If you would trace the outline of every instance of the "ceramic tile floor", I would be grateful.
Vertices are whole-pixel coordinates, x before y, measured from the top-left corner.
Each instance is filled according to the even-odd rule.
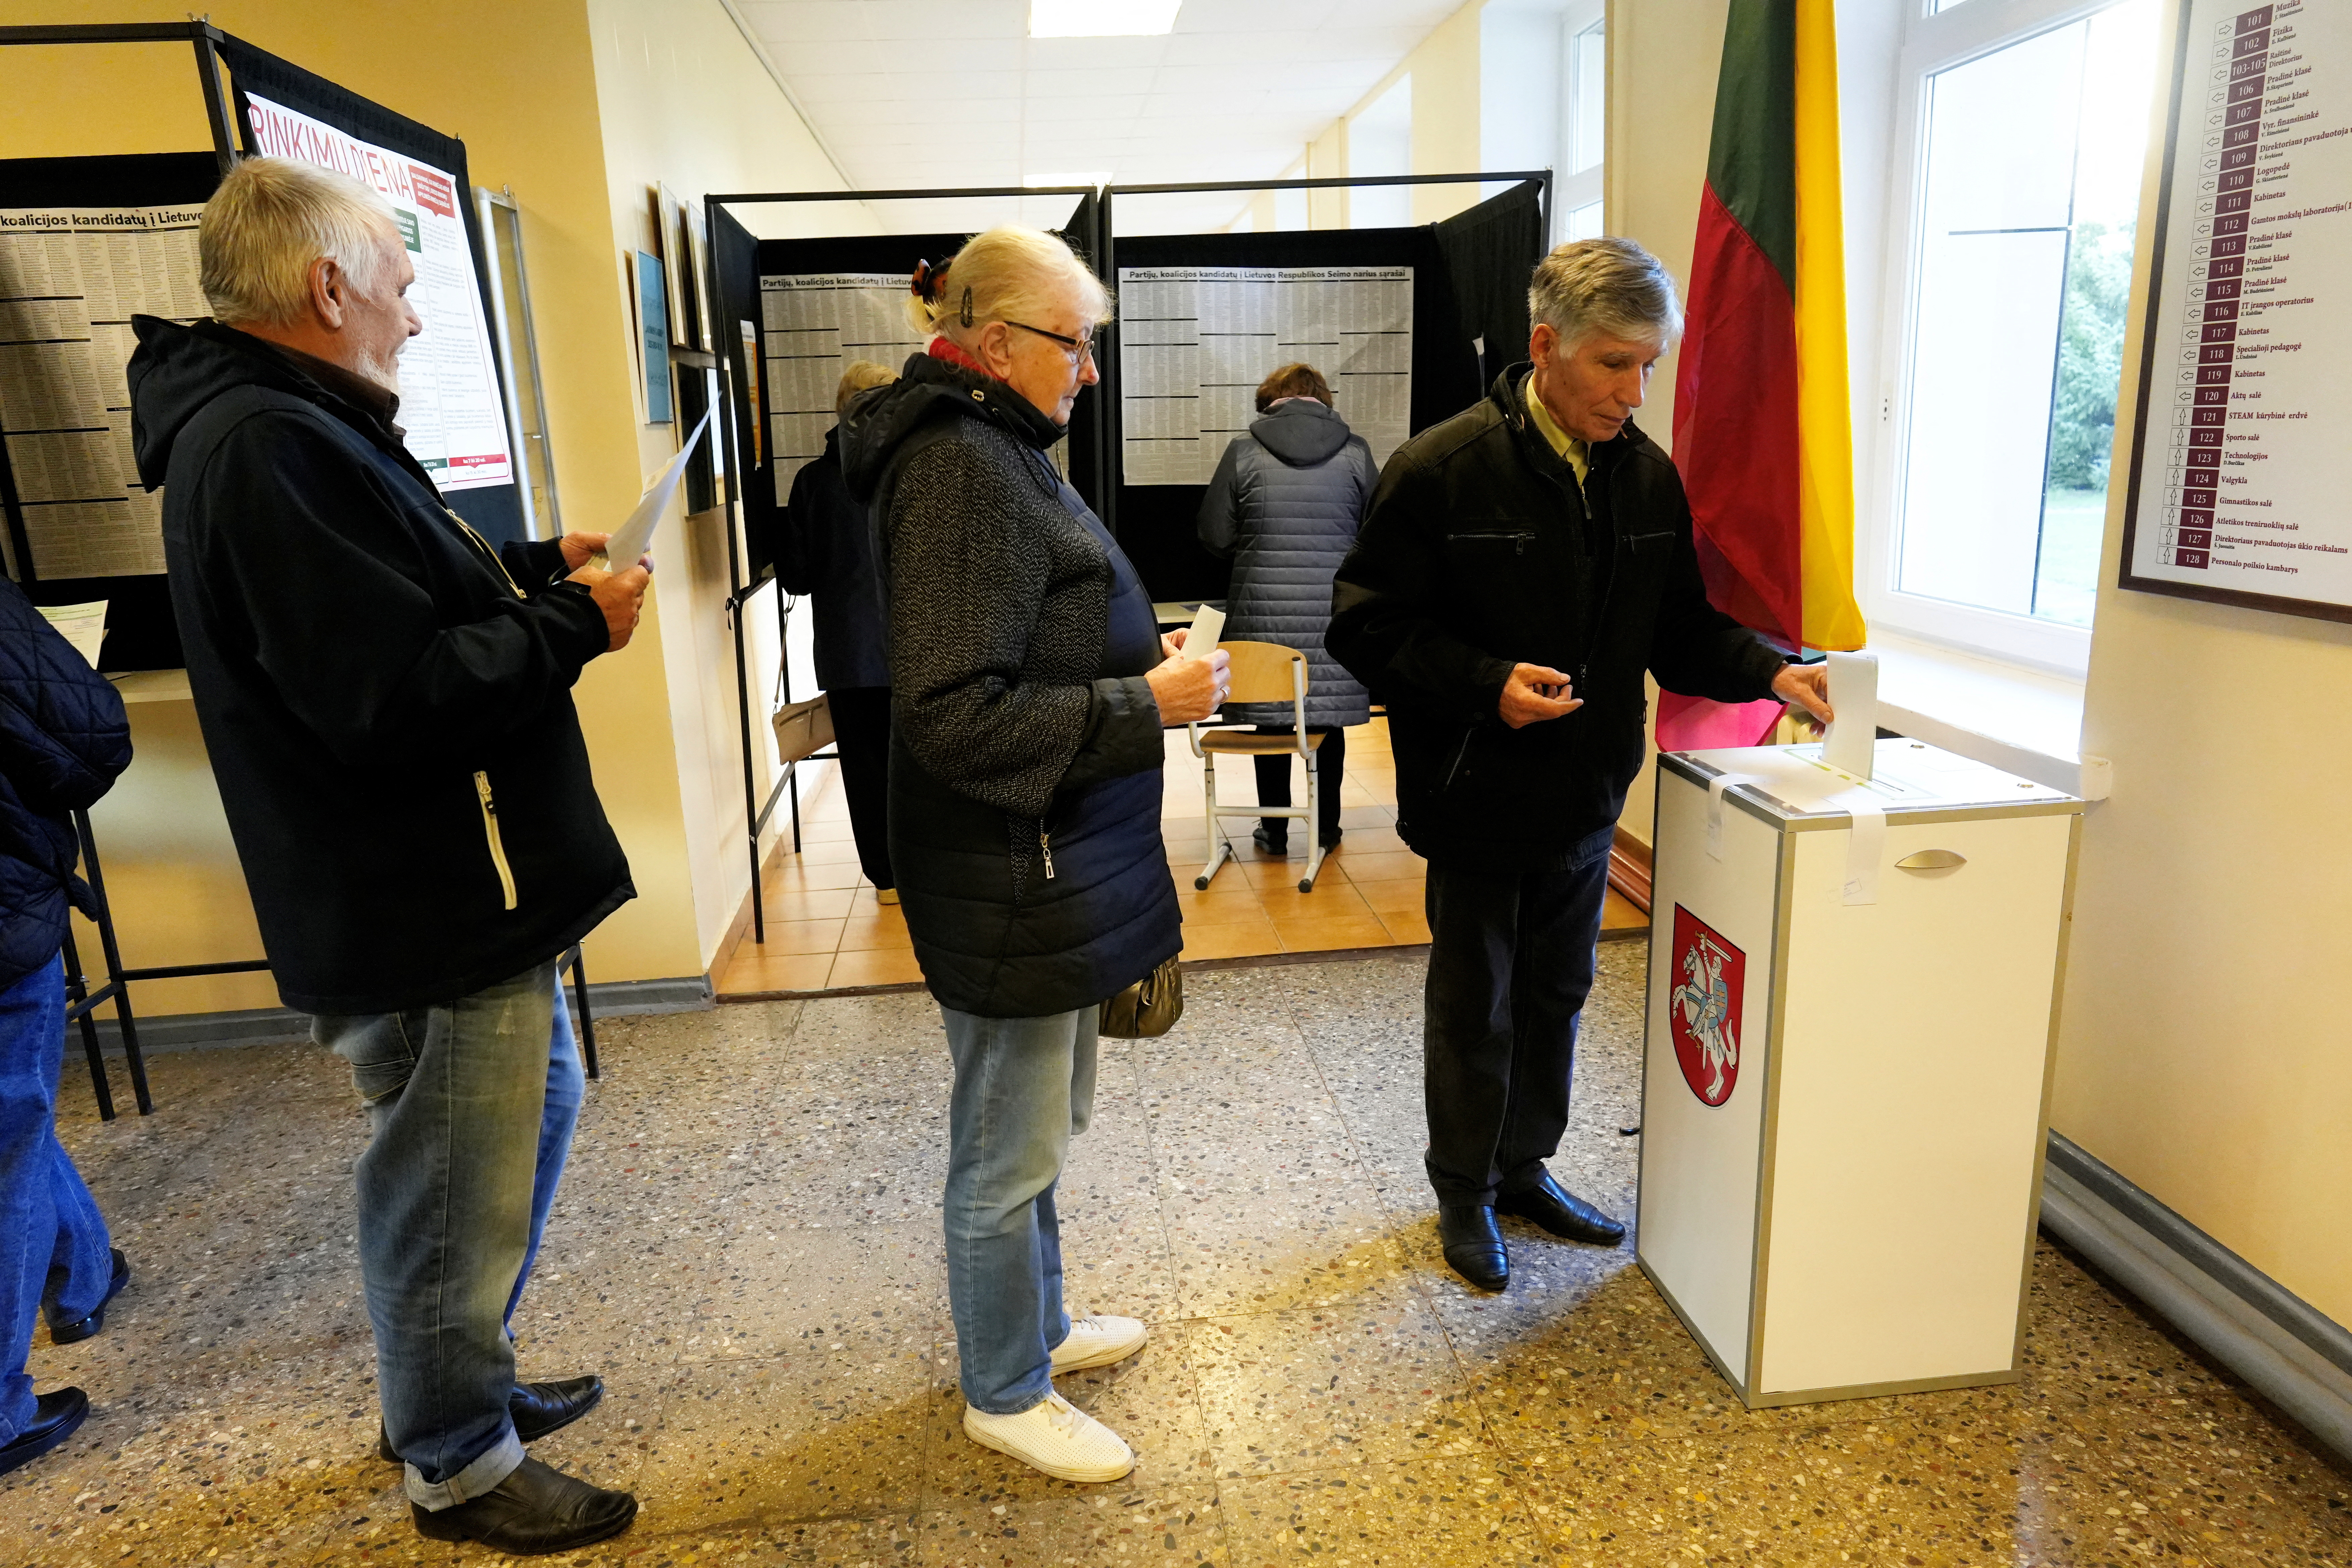
[[[604,1373],[607,1403],[537,1451],[644,1501],[631,1533],[567,1561],[609,1565],[818,1564],[842,1568],[1088,1568],[1133,1563],[1440,1568],[1476,1565],[2336,1565],[2352,1563],[2352,1479],[2053,1247],[2038,1255],[2021,1386],[1745,1413],[1622,1250],[1577,1249],[1508,1223],[1517,1278],[1506,1295],[1473,1295],[1443,1268],[1419,1173],[1418,961],[1402,956],[1199,973],[1171,1037],[1106,1046],[1095,1126],[1076,1142],[1063,1186],[1072,1300],[1150,1320],[1153,1343],[1129,1363],[1064,1381],[1065,1391],[1135,1443],[1137,1472],[1106,1488],[1053,1482],[962,1439],[937,1220],[948,1066],[929,1003],[906,994],[748,1005],[604,1025],[604,1060],[520,1329],[526,1374]],[[291,1046],[158,1059],[156,1116],[100,1124],[71,1072],[60,1122],[139,1274],[96,1340],[32,1352],[37,1380],[86,1386],[97,1411],[71,1446],[0,1481],[0,1563],[14,1568],[242,1568],[493,1561],[415,1537],[394,1471],[373,1459],[372,1357],[351,1238],[349,1168],[363,1135],[337,1061]],[[1641,943],[1605,944],[1560,1178],[1620,1214],[1633,1198]]]
[[[1395,832],[1394,777],[1384,718],[1349,731],[1341,795],[1343,841],[1320,869],[1311,894],[1296,889],[1305,868],[1304,835],[1293,835],[1294,854],[1286,860],[1263,857],[1251,840],[1252,819],[1228,819],[1227,829],[1240,854],[1202,891],[1192,886],[1209,851],[1202,771],[1181,730],[1168,731],[1162,822],[1168,857],[1183,913],[1186,959],[1210,960],[1422,944],[1429,940],[1423,900],[1424,862],[1408,850]],[[780,853],[764,879],[766,940],[744,940],[716,968],[718,994],[729,996],[794,994],[918,982],[920,977],[900,910],[877,903],[873,885],[859,869],[843,800],[830,764],[816,764],[803,799],[802,849]],[[1227,805],[1255,802],[1255,774],[1248,759],[1227,757],[1218,763],[1220,799]],[[1604,928],[1627,934],[1646,930],[1646,915],[1612,890],[1604,915]],[[1294,801],[1305,804],[1304,770],[1294,764]]]

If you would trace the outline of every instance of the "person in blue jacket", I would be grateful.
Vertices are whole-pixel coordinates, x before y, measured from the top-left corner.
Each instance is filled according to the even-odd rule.
[[[73,1343],[100,1331],[107,1305],[129,1282],[125,1256],[113,1248],[98,1205],[56,1135],[55,1107],[65,1032],[65,986],[60,955],[71,907],[96,913],[90,890],[75,874],[79,845],[69,814],[99,800],[131,759],[128,724],[118,693],[37,612],[16,584],[0,578],[0,1475],[15,1469],[65,1443],[87,1418],[90,1404],[83,1389],[67,1386],[36,1396],[26,1365],[37,1316],[47,1317],[54,1344]]]

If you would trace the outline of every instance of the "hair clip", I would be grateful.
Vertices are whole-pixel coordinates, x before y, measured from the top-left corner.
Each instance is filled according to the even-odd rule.
[[[911,279],[910,291],[921,300],[936,303],[940,297],[942,280],[949,264],[944,262],[936,268],[926,259],[919,259]]]

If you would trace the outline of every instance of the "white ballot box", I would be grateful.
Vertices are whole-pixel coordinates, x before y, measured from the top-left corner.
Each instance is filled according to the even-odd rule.
[[[1869,784],[1823,765],[1819,744],[1672,753],[1659,758],[1639,1203],[1638,1262],[1749,1408],[2018,1380],[2022,1300],[2040,1200],[2053,1020],[2081,800],[1908,739],[1880,739]]]

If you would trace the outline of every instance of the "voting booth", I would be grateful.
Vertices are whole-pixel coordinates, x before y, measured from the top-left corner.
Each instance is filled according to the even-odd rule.
[[[1638,1262],[1746,1405],[1755,1407],[2017,1381],[2022,1303],[2038,1211],[2055,1003],[2081,800],[1909,739],[1878,739],[1853,773],[1828,765],[1820,744],[1668,753],[1659,758],[1639,1206]]]

